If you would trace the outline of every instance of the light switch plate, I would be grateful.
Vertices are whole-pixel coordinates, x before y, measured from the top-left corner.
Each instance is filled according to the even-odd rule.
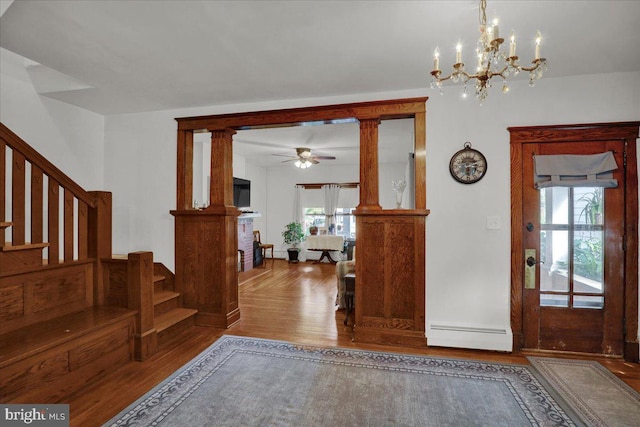
[[[501,229],[501,218],[498,216],[487,216],[487,229],[492,230],[497,230]]]

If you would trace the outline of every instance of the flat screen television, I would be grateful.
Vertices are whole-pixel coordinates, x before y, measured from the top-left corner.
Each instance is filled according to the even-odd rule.
[[[249,180],[233,177],[233,183],[234,205],[239,209],[245,209],[251,207],[250,192],[251,184]]]

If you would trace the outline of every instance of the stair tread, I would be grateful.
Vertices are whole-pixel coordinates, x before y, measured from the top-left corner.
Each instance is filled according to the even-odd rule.
[[[34,249],[45,248],[49,246],[49,242],[39,243],[27,243],[20,245],[14,245],[10,242],[6,242],[4,246],[0,246],[0,251],[8,252],[9,251],[16,251],[21,250]]]
[[[0,221],[0,228],[7,228],[13,225],[13,223],[12,222]]]
[[[154,322],[157,332],[159,333],[197,313],[196,309],[181,308],[177,308],[170,311],[155,318]]]
[[[157,305],[179,296],[180,294],[176,292],[168,291],[158,291],[154,292],[154,305]]]
[[[153,280],[154,282],[158,282],[164,280],[165,280],[165,276],[161,275],[155,275],[153,276]]]

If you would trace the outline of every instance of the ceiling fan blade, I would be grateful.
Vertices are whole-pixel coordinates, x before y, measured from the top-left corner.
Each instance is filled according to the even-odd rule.
[[[334,160],[337,158],[334,156],[326,156],[322,155],[324,156],[315,156],[311,157],[314,159],[325,160]]]
[[[313,164],[316,164],[321,163],[317,160],[315,159],[317,158],[311,158],[307,160],[309,161]]]
[[[273,156],[286,157],[292,158],[296,159],[297,157],[298,156],[293,156],[290,154],[272,154]]]
[[[295,161],[299,159],[297,158],[292,158],[290,159],[281,161],[282,163]]]

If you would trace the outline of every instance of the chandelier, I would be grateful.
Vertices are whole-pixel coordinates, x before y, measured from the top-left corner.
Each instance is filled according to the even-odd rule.
[[[506,79],[511,75],[516,76],[522,71],[529,72],[529,85],[533,87],[538,79],[542,77],[543,72],[547,70],[547,62],[545,58],[541,58],[540,54],[541,34],[537,32],[535,42],[535,56],[530,67],[525,67],[518,64],[519,58],[516,54],[516,41],[514,32],[510,37],[510,43],[508,56],[499,49],[505,40],[500,37],[498,20],[494,19],[491,26],[487,26],[486,17],[486,0],[480,0],[479,14],[480,28],[480,35],[476,49],[477,64],[475,73],[471,74],[465,70],[465,65],[462,61],[462,45],[459,41],[456,47],[456,62],[450,75],[443,76],[439,66],[439,57],[440,53],[437,46],[434,52],[434,67],[430,74],[432,75],[431,87],[440,89],[442,94],[443,82],[450,79],[455,83],[460,82],[464,83],[463,99],[467,97],[467,85],[470,80],[475,79],[475,95],[481,105],[488,95],[487,89],[492,86],[491,79],[495,77],[502,77],[502,92],[506,94],[509,90]]]

